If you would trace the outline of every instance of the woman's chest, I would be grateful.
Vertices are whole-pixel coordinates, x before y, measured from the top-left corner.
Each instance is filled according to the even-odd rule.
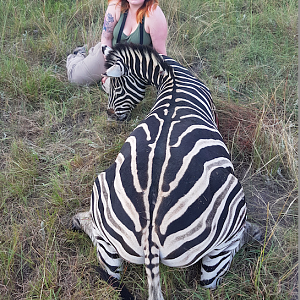
[[[134,19],[132,20],[131,18],[127,17],[126,21],[124,26],[123,33],[128,36],[135,32],[137,29],[139,25],[136,21],[136,19]]]

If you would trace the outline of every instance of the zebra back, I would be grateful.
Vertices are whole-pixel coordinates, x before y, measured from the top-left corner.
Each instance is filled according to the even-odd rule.
[[[162,299],[161,289],[159,281],[159,261],[169,266],[184,267],[194,264],[212,251],[229,242],[240,233],[245,223],[246,215],[246,207],[242,187],[234,175],[229,153],[217,128],[212,110],[212,103],[209,89],[186,69],[169,57],[162,57],[149,47],[127,45],[116,45],[107,57],[107,75],[113,74],[119,77],[113,78],[123,94],[110,93],[110,104],[118,107],[120,101],[126,101],[125,95],[133,94],[138,95],[141,87],[150,84],[157,86],[157,99],[149,114],[135,129],[126,141],[113,165],[99,176],[99,184],[95,190],[102,203],[94,205],[94,221],[98,222],[108,240],[125,260],[136,263],[145,263],[149,287],[149,299]],[[211,267],[213,281],[219,265]]]

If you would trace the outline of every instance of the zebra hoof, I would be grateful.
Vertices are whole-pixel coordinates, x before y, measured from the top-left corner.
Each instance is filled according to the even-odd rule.
[[[263,243],[264,241],[264,235],[261,229],[255,224],[248,222],[246,222],[246,225],[245,230],[249,237],[254,240],[260,243]]]
[[[80,222],[78,218],[74,217],[72,219],[72,226],[71,226],[73,231],[82,231],[80,224]]]
[[[253,236],[253,239],[261,244],[264,242],[264,235],[260,228],[259,227],[255,225],[255,227],[257,227],[253,233],[252,238]]]
[[[100,267],[96,266],[94,266],[95,271],[98,272],[102,280],[106,281],[108,284],[114,288],[119,290],[120,291],[120,295],[122,300],[133,300],[135,299],[133,296],[125,286],[117,279],[111,276],[104,270]]]

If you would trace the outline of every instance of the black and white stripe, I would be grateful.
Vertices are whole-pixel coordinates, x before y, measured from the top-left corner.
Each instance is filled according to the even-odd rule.
[[[185,68],[171,58],[158,55],[152,48],[138,45],[117,45],[107,56],[107,75],[112,76],[109,100],[109,109],[116,117],[128,115],[133,107],[143,98],[146,84],[157,86],[157,99],[149,114],[135,129],[127,139],[113,165],[99,175],[95,181],[91,201],[91,208],[89,212],[78,214],[73,219],[74,227],[83,229],[89,235],[96,246],[100,262],[110,275],[119,278],[123,259],[136,264],[145,264],[149,288],[149,299],[163,299],[159,277],[159,262],[171,267],[187,267],[201,260],[201,285],[210,288],[215,288],[223,274],[228,270],[234,255],[246,240],[245,228],[251,227],[246,221],[246,207],[243,190],[234,174],[228,151],[217,128],[212,110],[212,102],[209,89]]]

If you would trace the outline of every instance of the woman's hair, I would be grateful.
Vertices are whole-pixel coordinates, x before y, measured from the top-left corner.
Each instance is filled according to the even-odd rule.
[[[145,14],[148,18],[151,10],[155,10],[158,5],[158,0],[144,0],[144,2],[142,6],[138,9],[136,18],[138,23],[141,23],[144,16]],[[117,4],[117,5],[121,5],[121,13],[123,13],[127,10],[129,9],[129,4],[127,0],[119,0]],[[114,0],[108,0],[108,4],[109,3]]]

